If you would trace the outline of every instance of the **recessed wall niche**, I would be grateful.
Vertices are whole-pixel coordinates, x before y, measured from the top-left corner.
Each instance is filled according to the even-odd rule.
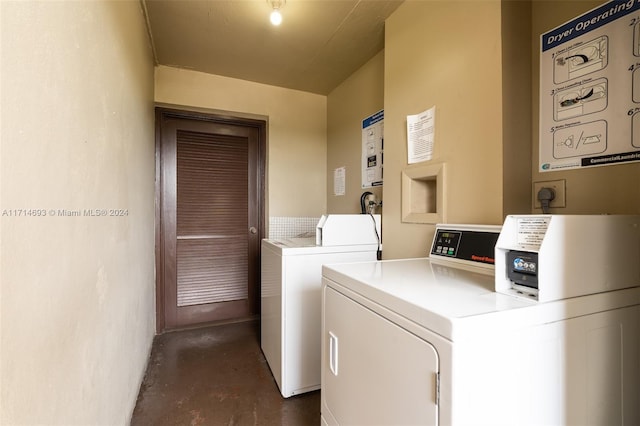
[[[422,223],[433,224],[445,222],[445,199],[444,195],[445,163],[438,163],[425,166],[413,167],[405,169],[402,173],[402,222],[413,223]]]

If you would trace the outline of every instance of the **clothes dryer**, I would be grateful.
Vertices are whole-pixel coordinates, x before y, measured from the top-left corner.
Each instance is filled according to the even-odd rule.
[[[323,271],[321,420],[324,425],[370,424],[383,425],[441,425],[640,424],[640,408],[637,403],[640,383],[640,281],[630,287],[540,303],[529,296],[521,297],[495,292],[494,270],[480,262],[494,259],[496,251],[480,252],[469,248],[468,242],[486,230],[438,225],[429,258],[324,266]],[[628,236],[610,236],[611,243],[618,247],[627,239],[640,243],[637,229],[630,227]]]

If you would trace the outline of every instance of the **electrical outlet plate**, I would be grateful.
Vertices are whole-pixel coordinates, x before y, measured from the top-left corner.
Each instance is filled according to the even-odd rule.
[[[565,189],[566,182],[565,178],[559,180],[549,181],[533,182],[533,205],[534,209],[541,209],[541,204],[537,197],[538,192],[544,187],[548,188],[552,188],[555,192],[555,197],[550,203],[549,208],[562,208],[566,207],[566,187]]]

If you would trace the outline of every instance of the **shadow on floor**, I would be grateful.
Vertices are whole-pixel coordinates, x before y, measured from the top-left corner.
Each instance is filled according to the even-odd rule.
[[[244,322],[168,333],[155,337],[149,362],[130,425],[282,425],[299,426],[320,424],[320,390],[285,399],[281,396],[260,348],[259,337],[259,323],[255,321]]]

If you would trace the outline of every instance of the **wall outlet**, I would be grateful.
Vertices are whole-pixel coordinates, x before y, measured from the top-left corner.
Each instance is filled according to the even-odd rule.
[[[533,182],[533,205],[534,209],[541,209],[541,204],[537,197],[538,192],[544,187],[553,189],[555,193],[555,197],[550,203],[549,208],[562,208],[566,207],[566,187],[565,189],[566,182],[565,178],[560,180],[549,181]]]

